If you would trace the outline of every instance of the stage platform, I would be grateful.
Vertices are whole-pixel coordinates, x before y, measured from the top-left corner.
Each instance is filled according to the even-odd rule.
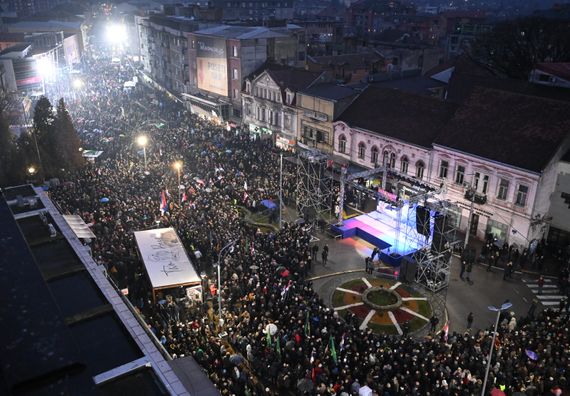
[[[334,225],[331,226],[332,231],[341,235],[343,239],[357,236],[379,248],[381,252],[380,259],[385,263],[394,266],[399,266],[404,256],[409,256],[427,244],[416,240],[406,240],[405,234],[406,228],[403,222],[408,219],[407,213],[402,213],[400,221],[400,234],[398,240],[396,235],[397,213],[397,209],[386,209],[381,212],[375,211],[352,218],[344,221],[342,226]]]

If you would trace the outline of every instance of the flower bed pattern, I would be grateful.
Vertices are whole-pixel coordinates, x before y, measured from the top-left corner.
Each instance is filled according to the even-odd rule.
[[[332,307],[344,318],[349,311],[359,319],[361,329],[371,328],[375,333],[390,334],[403,334],[402,328],[407,323],[410,332],[417,331],[428,323],[432,315],[432,309],[426,297],[409,287],[401,283],[385,279],[365,278],[358,278],[345,283],[337,287],[332,297]],[[362,298],[362,294],[369,288],[383,288],[393,290],[402,298],[402,304],[398,308],[386,310],[376,310],[366,304]]]

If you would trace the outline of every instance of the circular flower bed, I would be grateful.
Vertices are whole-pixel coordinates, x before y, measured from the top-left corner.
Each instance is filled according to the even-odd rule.
[[[346,282],[337,287],[332,297],[332,305],[334,309],[340,316],[345,317],[349,311],[359,319],[361,329],[369,328],[376,333],[389,334],[403,334],[403,329],[406,325],[411,333],[427,325],[432,315],[432,309],[426,297],[422,295],[410,287],[399,282],[389,280],[363,277]]]

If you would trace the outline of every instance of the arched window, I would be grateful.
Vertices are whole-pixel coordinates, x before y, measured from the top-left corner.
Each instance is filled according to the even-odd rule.
[[[409,161],[407,157],[408,156],[402,156],[401,159],[401,164],[400,169],[401,173],[406,174],[407,174],[409,165]]]
[[[339,138],[338,147],[338,151],[341,153],[346,153],[346,146],[347,140],[345,135],[340,135]]]
[[[386,149],[384,152],[383,150],[382,165],[385,166],[388,164],[389,154],[389,153]]]
[[[375,165],[379,164],[378,163],[379,155],[379,150],[377,146],[373,146],[371,149],[371,163]]]
[[[416,178],[421,180],[422,179],[423,179],[425,167],[425,164],[422,162],[424,161],[420,161],[416,162]]]
[[[396,157],[395,153],[391,153],[389,157],[390,159],[389,164],[390,168],[395,168],[396,161]]]
[[[360,142],[358,145],[358,158],[363,160],[365,158],[366,146],[363,142]]]

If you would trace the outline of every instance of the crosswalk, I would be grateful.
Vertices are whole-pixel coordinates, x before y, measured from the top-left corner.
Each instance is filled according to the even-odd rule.
[[[540,295],[539,292],[538,279],[527,279],[523,278],[523,281],[532,292],[535,296],[545,308],[549,308],[554,310],[558,310],[560,302],[565,296],[561,292],[557,284],[554,280],[547,278],[546,277],[545,282],[542,288],[542,292]]]

